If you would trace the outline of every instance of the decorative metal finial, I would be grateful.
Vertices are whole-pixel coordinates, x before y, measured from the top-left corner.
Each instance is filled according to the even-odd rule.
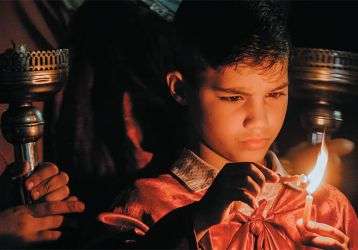
[[[66,49],[62,49],[47,51],[29,51],[25,45],[15,45],[13,42],[13,48],[7,50],[2,54],[0,54],[0,103],[8,103],[9,107],[7,111],[2,114],[1,121],[1,126],[2,132],[6,140],[14,145],[15,162],[19,163],[17,166],[21,165],[25,161],[29,162],[30,167],[27,169],[20,169],[13,172],[21,173],[21,176],[16,176],[20,184],[21,197],[22,203],[31,203],[31,199],[23,188],[23,180],[34,170],[38,163],[37,141],[42,137],[44,124],[44,120],[40,111],[33,106],[31,102],[42,100],[53,95],[62,88],[67,79],[69,70],[69,51]]]

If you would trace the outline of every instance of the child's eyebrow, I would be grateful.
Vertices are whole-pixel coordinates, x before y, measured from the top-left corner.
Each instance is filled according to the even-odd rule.
[[[288,82],[284,82],[283,84],[269,91],[272,92],[276,91],[281,90],[287,87],[289,84]]]
[[[252,95],[251,94],[242,90],[238,88],[222,88],[218,86],[213,86],[213,88],[215,91],[219,91],[232,94],[236,94],[245,95],[247,96]],[[272,92],[280,90],[285,88],[289,85],[288,82],[284,82],[283,84],[269,91],[270,92]]]
[[[244,91],[238,88],[224,88],[217,86],[213,86],[213,88],[215,91],[226,92],[224,93],[234,94],[247,95],[247,96],[251,94],[249,93]]]

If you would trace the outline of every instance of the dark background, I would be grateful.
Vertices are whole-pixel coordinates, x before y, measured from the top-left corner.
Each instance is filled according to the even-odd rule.
[[[358,1],[292,1],[288,3],[289,9],[289,27],[293,46],[298,47],[320,48],[346,51],[353,52],[358,52]],[[343,113],[344,122],[341,128],[331,137],[335,138],[340,137],[347,138],[353,141],[356,145],[355,151],[344,159],[344,165],[339,173],[341,181],[339,187],[348,197],[357,211],[358,205],[358,138],[358,97],[355,97],[352,103],[340,106]],[[285,126],[280,136],[279,145],[281,152],[285,152],[285,149],[305,139],[305,134],[300,124],[299,115],[308,103],[297,99],[291,96]]]

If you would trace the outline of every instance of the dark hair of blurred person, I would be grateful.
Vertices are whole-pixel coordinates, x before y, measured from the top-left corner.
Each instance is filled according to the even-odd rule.
[[[55,160],[60,166],[65,166],[72,179],[73,189],[78,191],[87,203],[88,210],[107,207],[120,189],[120,184],[126,182],[153,159],[157,152],[169,159],[158,159],[167,161],[182,147],[181,142],[183,137],[178,131],[182,124],[173,118],[181,113],[172,112],[177,106],[167,93],[163,76],[171,68],[170,59],[172,50],[171,37],[171,24],[166,21],[153,12],[142,1],[88,1],[79,9],[72,22],[71,45],[72,60],[70,78],[64,92],[64,100],[57,128],[57,146]],[[101,197],[101,202],[96,201],[95,197]],[[157,166],[166,164],[154,164]]]

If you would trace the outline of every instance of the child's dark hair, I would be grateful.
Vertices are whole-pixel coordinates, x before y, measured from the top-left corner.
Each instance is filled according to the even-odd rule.
[[[179,42],[177,54],[176,68],[184,73],[185,77],[195,80],[201,71],[209,67],[217,69],[223,66],[235,65],[244,61],[248,60],[255,65],[258,65],[265,60],[269,62],[269,66],[282,59],[288,58],[290,45],[288,32],[286,26],[286,14],[287,4],[281,2],[265,1],[186,1],[184,0],[178,10],[174,21]]]

